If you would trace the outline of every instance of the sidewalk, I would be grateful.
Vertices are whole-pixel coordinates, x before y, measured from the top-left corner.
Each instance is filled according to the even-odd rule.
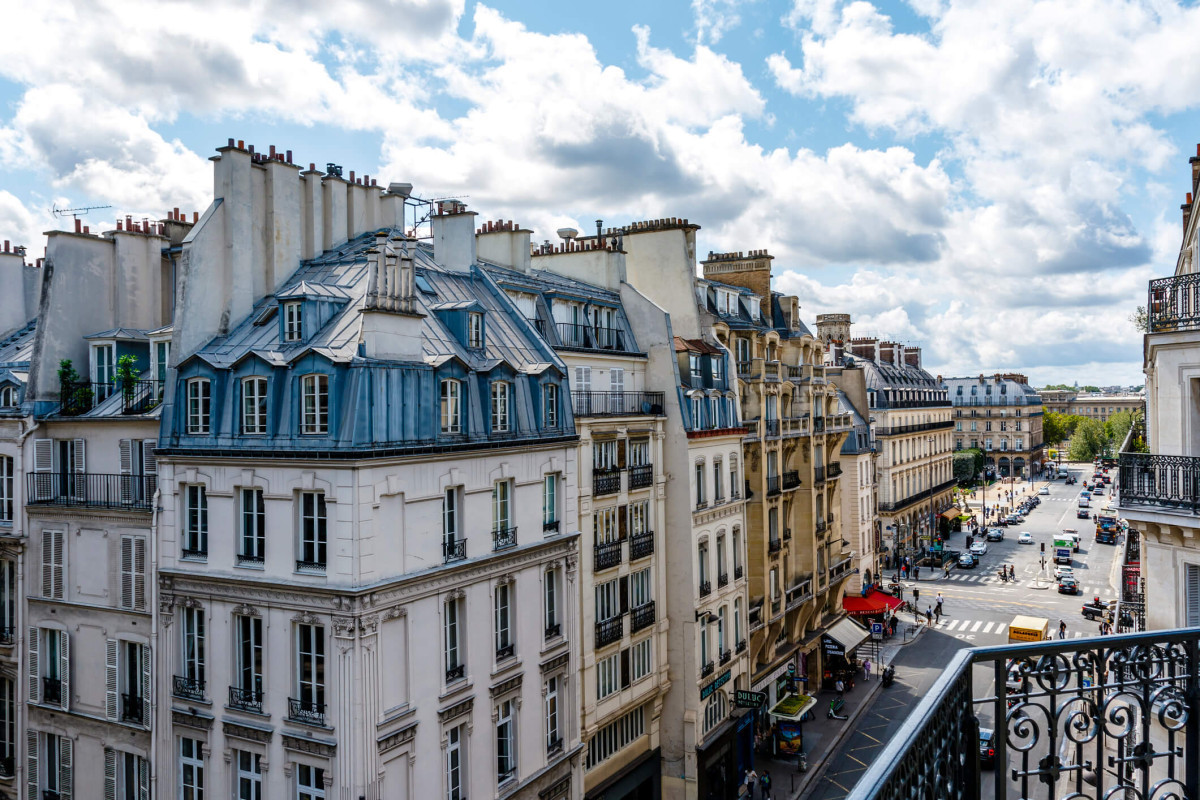
[[[858,718],[867,709],[881,689],[880,675],[883,668],[893,661],[900,649],[917,640],[927,627],[923,624],[915,626],[913,637],[903,640],[899,632],[893,641],[881,646],[878,663],[873,658],[871,680],[864,682],[860,672],[854,689],[844,694],[845,705],[840,713],[850,718],[845,720],[831,719],[826,716],[830,702],[837,694],[833,691],[820,691],[815,696],[818,701],[812,710],[814,719],[803,723],[804,750],[807,757],[808,773],[800,773],[795,758],[777,759],[755,755],[755,770],[761,775],[764,770],[770,773],[772,780],[772,797],[776,800],[798,800],[824,773],[830,756],[853,731]],[[906,614],[903,625],[908,626],[911,616]]]

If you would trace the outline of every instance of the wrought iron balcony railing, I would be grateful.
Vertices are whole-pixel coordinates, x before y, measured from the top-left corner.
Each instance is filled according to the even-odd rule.
[[[737,580],[742,578],[744,573],[743,566],[739,565],[735,566],[734,573],[734,579]]]
[[[956,481],[952,479],[931,488],[915,492],[906,498],[893,502],[879,502],[879,508],[880,512],[890,512],[899,511],[919,502],[927,500],[938,493],[950,489],[956,485]]]
[[[918,423],[885,427],[876,427],[875,432],[876,436],[893,436],[931,430],[940,430],[953,428],[954,424],[952,420],[941,421],[925,423]],[[949,405],[948,401],[937,403],[937,405]]]
[[[238,566],[261,567],[265,565],[265,557],[261,555],[252,555],[239,553],[236,557]]]
[[[635,561],[652,555],[654,551],[654,533],[650,531],[634,534],[630,540],[630,561]]]
[[[13,756],[4,756],[0,758],[0,777],[5,778],[10,778],[15,777],[14,766],[15,768],[15,760]]]
[[[634,466],[629,469],[629,489],[634,490],[648,487],[653,484],[654,478],[653,465],[649,464]]]
[[[173,678],[172,690],[175,697],[198,700],[205,700],[205,681],[194,677],[174,675]]]
[[[783,531],[783,535],[782,537],[783,541],[790,541],[792,538],[792,532],[790,528],[785,528]]]
[[[42,677],[42,695],[41,700],[43,704],[52,705],[61,705],[62,699],[62,683],[60,679],[47,677]]]
[[[766,478],[767,486],[767,495],[768,497],[780,494],[781,490],[781,480],[779,476],[769,476]]]
[[[622,542],[618,540],[594,545],[594,571],[597,572],[618,566],[622,560]]]
[[[324,561],[303,560],[299,559],[295,563],[296,572],[314,574],[325,574],[327,567]]]
[[[450,563],[466,559],[466,538],[457,538],[455,539],[443,541],[443,554],[445,563]]]
[[[712,593],[712,586],[711,581],[706,581],[699,582],[699,596],[704,597]]]
[[[798,471],[785,471],[782,476],[782,486],[783,490],[792,490],[798,488],[801,483]]]
[[[731,660],[732,656],[732,650],[726,649],[721,652],[720,657],[720,664],[723,665],[727,663]]]
[[[736,648],[736,652],[740,654],[745,651],[747,646],[747,642],[744,638],[738,641]]]
[[[1200,457],[1158,455],[1139,453],[1120,453],[1118,463],[1121,507],[1147,506],[1191,514],[1200,514]]]
[[[768,551],[771,553],[778,553],[782,548],[782,540],[778,538],[769,538],[768,543]]]
[[[561,347],[595,350],[626,351],[626,343],[624,332],[620,329],[569,323],[557,322],[554,327]]]
[[[650,601],[634,608],[631,613],[631,634],[641,630],[653,624],[656,619],[655,601]]]
[[[512,547],[517,544],[517,527],[507,527],[493,530],[494,551],[498,551]]]
[[[15,642],[15,636],[16,628],[12,626],[5,627],[0,627],[0,646],[12,646]]]
[[[144,700],[141,696],[121,693],[121,703],[120,718],[122,722],[128,722],[138,724],[144,724],[145,720],[144,707]]]
[[[511,643],[510,643],[497,647],[496,656],[496,660],[499,661],[512,657],[515,652],[515,646]]]
[[[633,392],[585,391],[571,390],[573,413],[578,417],[601,416],[660,415],[664,413],[664,392]]]
[[[895,735],[886,743],[848,795],[848,800],[887,800],[918,797],[959,798],[967,800],[1047,797],[1136,798],[1192,797],[1200,782],[1200,714],[1196,714],[1200,666],[1200,628],[1191,628],[959,650]],[[982,771],[979,729],[995,731],[987,752],[994,762],[994,773]]]
[[[620,640],[624,634],[624,615],[622,614],[606,620],[600,621],[595,624],[595,647],[599,648]]]
[[[458,664],[458,665],[446,668],[446,682],[449,683],[462,679],[465,675],[465,664]]]
[[[60,414],[67,416],[75,416],[87,413],[103,402],[116,395],[121,398],[120,405],[122,414],[141,414],[150,411],[162,402],[164,382],[156,380],[135,380],[123,381],[116,378],[112,383],[92,382],[70,382],[63,384],[60,390]]]
[[[34,504],[124,509],[143,511],[150,511],[157,484],[157,475],[104,474],[83,472],[71,473],[54,473],[42,472],[27,474],[28,495],[27,503]]]
[[[594,469],[593,474],[593,495],[598,496],[618,493],[620,490],[622,469]]]
[[[1200,273],[1191,273],[1152,280],[1149,283],[1147,313],[1150,333],[1159,333],[1200,329]]]
[[[551,623],[545,629],[545,640],[549,640],[557,637],[561,635],[561,623]]]
[[[710,660],[703,665],[701,673],[701,677],[703,678],[707,677],[715,672],[716,665],[714,661]]]
[[[828,465],[828,470],[827,475],[830,479],[838,477],[842,474],[842,468],[840,462],[833,462]]]
[[[231,708],[261,714],[263,710],[263,693],[261,689],[246,689],[235,686],[229,686],[228,704]]]
[[[722,572],[718,574],[718,588],[721,588],[725,586],[729,583],[729,577],[727,572]]]
[[[560,520],[543,521],[543,533],[546,534],[559,532],[560,528]]]
[[[288,698],[288,716],[289,720],[306,724],[325,727],[325,704],[309,699]]]

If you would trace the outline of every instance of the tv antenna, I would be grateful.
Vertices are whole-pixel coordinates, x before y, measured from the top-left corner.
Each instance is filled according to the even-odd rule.
[[[90,211],[111,208],[111,205],[98,205],[100,206],[83,207],[71,209],[60,209],[52,205],[52,212],[56,219],[70,215],[77,219],[81,216],[85,215]]]

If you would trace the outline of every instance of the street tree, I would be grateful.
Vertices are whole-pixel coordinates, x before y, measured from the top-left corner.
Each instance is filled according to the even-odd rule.
[[[1068,458],[1073,461],[1089,461],[1102,451],[1109,441],[1103,424],[1098,420],[1086,418],[1082,418],[1076,426],[1068,448]]]

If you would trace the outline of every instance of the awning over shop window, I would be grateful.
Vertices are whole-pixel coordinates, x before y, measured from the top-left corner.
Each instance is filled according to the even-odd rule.
[[[955,507],[943,512],[942,512],[941,516],[949,520],[953,520],[959,518],[962,512],[959,508]]]
[[[839,621],[830,627],[824,634],[826,655],[845,655],[851,652],[864,641],[869,638],[869,631],[861,625],[848,618]],[[834,653],[835,649],[840,649],[842,653]],[[830,647],[830,643],[835,645],[838,647]]]
[[[887,594],[873,590],[864,597],[848,595],[843,598],[843,607],[851,616],[867,616],[881,614],[890,609],[894,609],[902,605],[902,601]]]

